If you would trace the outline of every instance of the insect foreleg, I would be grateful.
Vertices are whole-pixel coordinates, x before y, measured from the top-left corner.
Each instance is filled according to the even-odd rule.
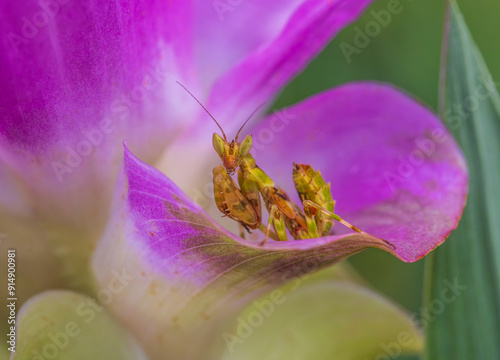
[[[239,168],[237,172],[238,176],[238,181],[240,188],[241,192],[248,201],[250,205],[258,216],[260,222],[261,216],[261,201],[259,193],[259,188],[257,183],[244,176],[243,172]]]
[[[237,221],[245,228],[255,229],[258,228],[261,223],[260,214],[256,213],[253,207],[237,186],[232,178],[228,174],[224,166],[220,165],[213,168],[213,174],[214,196],[217,207],[223,214]]]

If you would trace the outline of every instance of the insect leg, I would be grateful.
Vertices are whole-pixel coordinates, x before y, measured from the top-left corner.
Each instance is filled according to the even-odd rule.
[[[272,219],[273,219],[276,208],[273,207],[270,212],[269,216],[268,223],[265,233],[265,237],[263,241],[259,244],[262,246],[266,243],[269,236],[270,231],[272,223]]]
[[[279,240],[277,236],[273,230],[269,229],[269,235],[268,237],[272,239],[277,241]],[[266,226],[263,224],[262,223],[259,227],[259,230],[264,234],[268,233],[267,232],[267,226]],[[267,242],[267,239],[266,240]]]
[[[306,215],[306,217],[308,213],[313,216],[315,215],[317,211],[319,211],[338,221],[342,224],[356,232],[360,233],[364,232],[357,227],[349,223],[336,214],[313,202],[309,200],[304,200],[303,203],[304,208]]]
[[[239,178],[254,186],[255,191],[259,191],[263,198],[268,212],[271,213],[272,208],[275,207],[274,214],[270,218],[273,222],[276,234],[278,240],[287,240],[286,228],[294,239],[304,239],[309,237],[307,229],[306,220],[301,208],[294,204],[282,189],[276,186],[271,178],[260,168],[256,164],[252,156],[248,154],[242,163],[241,168],[242,174]],[[240,183],[243,191],[244,186]]]
[[[245,239],[246,233],[245,229],[246,230],[249,231],[246,229],[245,228],[241,223],[239,224],[240,236],[241,238]]]
[[[275,214],[273,217],[273,223],[278,239],[278,240],[285,241],[287,240],[286,226],[285,221],[284,214],[279,210],[277,206],[276,207],[275,205],[271,207],[271,212],[274,208],[275,212]]]
[[[317,212],[316,208],[306,205],[306,201],[310,201],[306,199],[303,203],[304,212],[306,220],[307,228],[309,237],[312,238],[320,237],[319,233],[318,232],[318,228],[316,216]]]
[[[287,239],[286,228],[284,218],[278,207],[275,205],[271,205],[269,212],[269,218],[268,225],[266,231],[264,240],[261,243],[261,245],[264,245],[269,237],[271,230],[271,225],[274,225],[276,232],[277,236],[277,240],[286,241]]]

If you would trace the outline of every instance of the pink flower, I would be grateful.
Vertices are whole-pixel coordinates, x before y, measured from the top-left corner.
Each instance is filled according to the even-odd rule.
[[[369,234],[351,233],[338,224],[331,236],[301,241],[269,242],[265,247],[243,240],[218,225],[171,180],[137,159],[158,164],[186,190],[196,189],[212,166],[210,137],[215,125],[175,81],[183,82],[206,106],[231,135],[246,117],[263,100],[269,104],[286,83],[308,63],[338,31],[358,17],[371,0],[241,2],[225,12],[212,1],[135,1],[109,2],[48,0],[0,5],[0,28],[6,36],[1,43],[0,74],[4,84],[0,90],[0,226],[21,255],[31,252],[19,274],[24,284],[21,299],[52,287],[70,287],[99,294],[121,270],[128,282],[107,307],[129,328],[152,358],[160,358],[167,351],[174,359],[198,358],[221,340],[220,332],[249,301],[295,277],[332,264],[368,247],[378,247],[407,262],[416,261],[441,244],[458,223],[466,198],[468,180],[465,163],[457,145],[433,113],[388,84],[352,83],[325,92],[281,112],[257,119],[245,131],[255,136],[254,152],[257,163],[291,194],[291,162],[311,163],[331,184],[337,212]],[[128,143],[122,173],[123,139]]]

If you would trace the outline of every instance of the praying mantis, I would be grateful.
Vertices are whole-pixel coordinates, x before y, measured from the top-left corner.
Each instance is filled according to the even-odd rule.
[[[293,238],[297,240],[321,237],[328,235],[335,219],[355,232],[362,233],[360,229],[344,220],[334,212],[335,202],[332,197],[330,189],[330,184],[325,182],[319,171],[315,171],[310,165],[294,164],[292,173],[294,184],[302,203],[302,209],[290,199],[283,189],[276,186],[274,182],[257,164],[250,152],[252,148],[252,135],[247,135],[240,143],[237,138],[245,125],[262,105],[257,108],[242,125],[233,140],[229,141],[219,123],[192,93],[182,83],[176,82],[190,94],[215,122],[221,131],[221,135],[214,133],[212,140],[213,147],[222,161],[222,165],[217,165],[213,170],[214,199],[217,207],[223,215],[236,221],[247,231],[258,229],[266,235],[261,243],[262,247],[269,238],[280,241],[288,240],[287,230]],[[261,196],[269,213],[269,218],[267,227],[262,224]],[[238,184],[231,178],[236,171]],[[246,234],[241,230],[242,237]],[[274,232],[270,231],[273,226]]]

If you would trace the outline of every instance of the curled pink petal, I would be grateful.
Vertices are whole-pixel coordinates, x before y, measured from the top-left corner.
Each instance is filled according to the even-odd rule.
[[[468,176],[465,160],[455,141],[438,118],[426,108],[391,86],[373,83],[353,83],[319,94],[295,106],[279,111],[265,120],[256,128],[248,131],[254,135],[254,152],[257,163],[291,194],[295,193],[291,179],[292,162],[310,164],[321,171],[326,181],[331,182],[331,190],[336,203],[336,212],[368,233],[386,239],[396,246],[394,254],[404,261],[416,261],[441,244],[458,223],[465,203],[468,189]],[[344,226],[334,226],[337,232],[345,231]]]
[[[125,148],[125,163],[121,186],[117,189],[112,221],[99,243],[93,258],[93,269],[99,285],[104,286],[118,269],[122,269],[129,279],[123,292],[116,296],[109,306],[135,333],[149,351],[152,359],[160,359],[166,350],[174,359],[197,359],[212,346],[215,355],[223,344],[221,333],[235,315],[248,301],[289,280],[339,261],[368,247],[375,247],[388,251],[392,249],[384,241],[371,235],[354,233],[301,241],[270,242],[264,246],[236,237],[219,226],[171,181],[155,169],[141,162]],[[186,348],[186,342],[193,345]],[[212,358],[205,354],[204,359]]]

